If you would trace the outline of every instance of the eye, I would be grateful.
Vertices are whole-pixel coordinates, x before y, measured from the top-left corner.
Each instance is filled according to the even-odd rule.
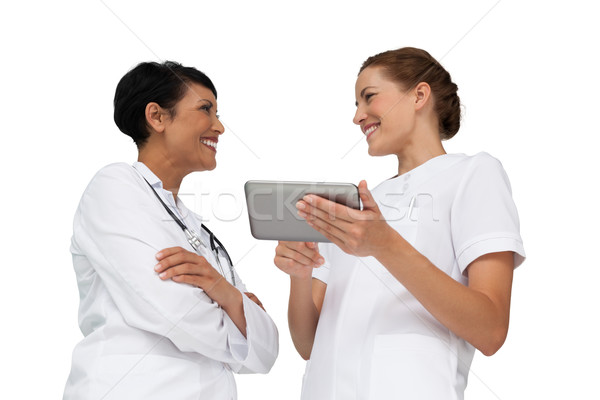
[[[368,103],[369,101],[375,94],[376,93],[374,93],[367,93],[369,94],[365,94],[365,99]]]
[[[212,104],[205,104],[201,106],[200,105],[199,109],[208,113],[210,113],[210,111],[212,108]]]

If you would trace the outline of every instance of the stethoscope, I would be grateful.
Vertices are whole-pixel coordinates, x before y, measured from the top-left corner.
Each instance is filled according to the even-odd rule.
[[[185,233],[187,240],[195,251],[199,254],[201,247],[207,247],[201,240],[198,234],[194,231],[189,229],[170,209],[161,198],[149,182],[144,177],[144,179],[160,202],[173,219]],[[221,249],[228,263],[231,277],[232,285],[236,286],[235,274],[232,261],[226,249],[216,236],[203,224],[201,224],[201,228],[205,230],[209,234],[211,251],[214,255],[219,268],[222,275],[225,276],[223,268],[220,261],[219,252],[219,248]]]

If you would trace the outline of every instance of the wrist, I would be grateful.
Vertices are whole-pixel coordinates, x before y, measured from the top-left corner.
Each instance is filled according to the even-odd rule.
[[[219,283],[224,279],[223,275],[220,275],[214,279],[210,285],[207,285],[207,287],[203,289],[207,295],[214,290]]]
[[[233,304],[238,303],[241,298],[241,293],[225,279],[220,275],[214,282],[212,285],[205,289],[205,293],[214,301],[220,306],[225,309]]]
[[[374,255],[372,256],[384,265],[387,260],[394,259],[396,260],[400,257],[408,257],[415,249],[404,239],[400,233],[399,233],[388,224],[380,240],[380,245]]]
[[[310,275],[304,276],[300,276],[290,275],[290,282],[291,286],[312,286],[312,274]]]

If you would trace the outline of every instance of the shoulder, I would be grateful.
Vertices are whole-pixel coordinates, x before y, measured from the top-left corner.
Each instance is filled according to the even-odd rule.
[[[130,165],[122,162],[110,164],[102,168],[94,175],[84,192],[82,196],[81,202],[109,201],[117,199],[121,199],[130,197],[140,192],[143,187],[141,184],[142,181],[137,171]]]
[[[91,181],[91,184],[98,180],[109,178],[119,180],[126,180],[135,178],[138,174],[132,166],[128,164],[123,162],[114,163],[107,165],[99,170],[94,176]]]
[[[495,170],[503,170],[502,163],[496,158],[486,152],[480,152],[471,156],[467,156],[468,161],[467,164],[468,168],[473,169],[477,169],[481,168]]]
[[[462,185],[468,184],[471,181],[477,181],[482,182],[489,181],[489,183],[500,180],[508,184],[508,178],[501,161],[486,152],[481,152],[471,156],[465,156],[465,162],[460,163],[462,170],[460,174],[462,177]]]
[[[485,152],[481,152],[469,157],[461,172],[462,177],[457,187],[457,191],[456,195],[464,197],[467,196],[475,199],[481,196],[500,196],[501,194],[512,195],[512,191],[510,181],[506,172],[501,162],[496,158]]]

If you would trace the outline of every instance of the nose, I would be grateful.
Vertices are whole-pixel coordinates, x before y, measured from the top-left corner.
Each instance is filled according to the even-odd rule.
[[[215,122],[213,124],[213,130],[219,134],[219,135],[223,134],[225,130],[224,126],[218,118],[215,118]]]
[[[361,107],[357,107],[355,115],[353,119],[353,123],[357,125],[361,125],[361,124],[367,117],[366,113],[363,111],[362,111]]]

